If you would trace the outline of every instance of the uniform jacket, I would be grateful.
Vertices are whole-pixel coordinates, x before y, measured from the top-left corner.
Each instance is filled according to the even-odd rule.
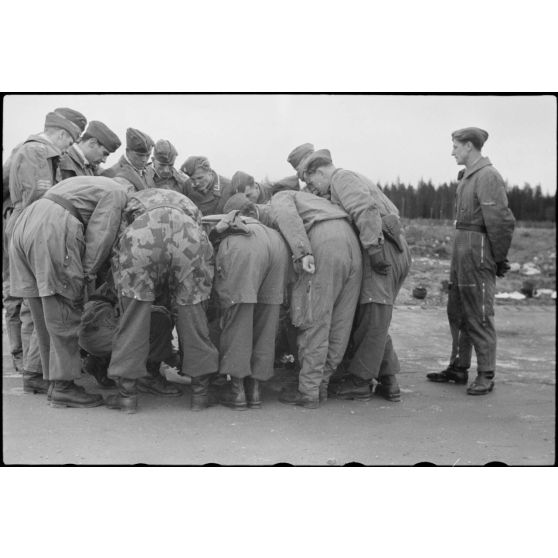
[[[79,300],[83,295],[84,279],[90,280],[95,278],[97,272],[110,255],[120,224],[122,212],[127,200],[125,188],[114,181],[104,177],[75,177],[56,184],[50,191],[71,202],[86,225],[86,231],[78,220],[59,204],[44,198],[39,200],[23,210],[15,225],[10,255],[11,288],[15,296],[28,297],[47,296],[59,294],[71,300]],[[33,274],[28,273],[31,267]]]
[[[187,176],[174,168],[172,168],[172,176],[168,178],[162,178],[157,175],[153,166],[149,166],[146,170],[147,179],[148,183],[153,183],[154,187],[157,188],[172,190],[187,196],[187,191],[186,184],[188,180]]]
[[[472,168],[466,169],[457,189],[456,202],[456,218],[458,223],[482,226],[486,228],[488,239],[494,258],[495,262],[501,262],[506,258],[511,242],[515,224],[515,220],[509,207],[503,179],[487,157],[482,157]]]
[[[133,187],[137,191],[155,187],[155,186],[152,180],[147,174],[147,170],[139,171],[129,162],[125,155],[122,155],[118,162],[110,168],[106,169],[102,172],[102,176],[114,178],[118,177],[126,179]]]
[[[77,150],[75,144],[68,149],[66,153],[61,156],[58,169],[59,173],[59,180],[64,180],[76,176],[95,176],[95,166],[85,162],[81,154]]]
[[[243,218],[250,234],[232,234],[221,241],[216,258],[215,290],[217,294],[221,308],[226,309],[235,304],[246,303],[281,304],[284,300],[287,276],[289,268],[289,259],[287,247],[281,235],[276,231],[267,227],[254,219]]]
[[[10,196],[15,208],[23,208],[42,197],[46,191],[57,182],[57,172],[58,164],[61,154],[60,150],[46,138],[40,135],[31,135],[11,157],[9,184]]]
[[[131,194],[124,210],[120,236],[113,259],[114,280],[120,296],[146,301],[171,299],[171,304],[192,305],[208,299],[211,292],[213,276],[213,249],[202,227],[200,210],[186,196],[171,190],[153,188]]]
[[[312,254],[312,249],[307,234],[317,222],[335,219],[344,219],[349,220],[349,216],[343,209],[327,200],[307,192],[293,191],[282,191],[271,198],[271,215],[278,228],[288,243],[293,256],[293,260],[297,260],[308,254]]]
[[[191,180],[187,180],[185,194],[192,200],[201,211],[203,215],[209,215],[222,214],[224,206],[226,202],[233,193],[231,181],[223,177],[212,171],[213,175],[213,180],[207,192],[203,194],[196,190],[193,186]]]

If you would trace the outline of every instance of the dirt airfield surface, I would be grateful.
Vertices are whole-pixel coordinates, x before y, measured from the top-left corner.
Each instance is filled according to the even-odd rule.
[[[3,463],[11,465],[107,464],[196,465],[215,463],[226,465],[271,465],[279,463],[298,465],[342,465],[355,462],[367,465],[412,465],[423,462],[452,466],[483,465],[497,461],[512,465],[550,465],[555,463],[555,400],[556,396],[555,343],[556,322],[554,305],[542,306],[497,306],[496,313],[498,340],[498,364],[495,391],[487,396],[467,396],[463,385],[428,383],[424,374],[445,368],[450,348],[450,337],[444,307],[396,306],[391,330],[402,368],[399,380],[402,391],[401,403],[390,403],[377,396],[368,402],[329,400],[318,411],[288,406],[276,401],[281,387],[293,377],[282,370],[264,387],[262,410],[234,411],[220,405],[198,413],[190,412],[190,389],[184,385],[184,395],[178,398],[164,398],[141,394],[138,414],[130,415],[100,407],[90,409],[50,408],[45,395],[23,395],[21,376],[13,370],[3,327]],[[111,391],[97,389],[92,378],[84,377],[79,383],[106,395]]]

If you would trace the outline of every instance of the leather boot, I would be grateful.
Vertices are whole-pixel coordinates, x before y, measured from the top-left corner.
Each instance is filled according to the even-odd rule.
[[[191,384],[191,411],[200,411],[205,409],[210,406],[209,397],[209,388],[212,375],[210,374],[200,376],[192,377]]]
[[[249,408],[254,409],[261,409],[260,382],[251,376],[244,377],[244,386],[247,404]]]
[[[246,395],[245,395],[243,378],[232,377],[222,390],[219,397],[219,403],[235,410],[246,410],[247,406]]]
[[[137,379],[118,378],[116,383],[118,387],[118,394],[108,396],[105,401],[105,405],[109,408],[113,409],[122,410],[129,415],[137,412],[138,400]]]
[[[94,377],[98,385],[103,388],[112,388],[116,387],[116,383],[107,376],[107,372],[110,359],[95,356],[87,353],[86,356],[82,357],[82,371]]]
[[[378,378],[379,382],[375,390],[375,394],[380,396],[389,401],[396,402],[400,401],[400,390],[397,379],[395,375],[385,375]]]
[[[48,392],[49,384],[48,380],[44,380],[41,373],[35,373],[24,371],[23,374],[23,389],[24,393],[41,394],[45,394]]]
[[[15,371],[23,373],[23,357],[21,352],[17,352],[19,353],[12,353],[12,358],[13,366]]]
[[[370,382],[357,376],[351,374],[345,378],[337,388],[335,394],[337,398],[345,400],[354,400],[369,401],[372,397]]]
[[[478,374],[474,381],[471,383],[467,390],[467,394],[472,395],[482,395],[490,393],[494,387],[494,371],[488,371],[484,372],[478,372]]]
[[[427,374],[427,379],[434,382],[442,383],[446,383],[451,381],[457,384],[466,384],[468,380],[468,369],[466,368],[455,366],[453,364],[448,366],[448,368],[440,372],[435,372]]]
[[[280,396],[278,400],[282,403],[291,405],[300,406],[310,409],[315,409],[319,408],[320,403],[319,396],[312,397],[304,394],[297,390],[285,390]]]
[[[174,383],[170,382],[159,373],[160,363],[152,363],[150,367],[149,360],[147,368],[150,375],[138,379],[137,383],[137,387],[140,392],[145,393],[168,397],[178,397],[183,394],[182,390]]]
[[[84,408],[95,407],[103,404],[103,399],[101,395],[88,393],[83,387],[79,386],[72,381],[60,380],[56,380],[52,389],[50,403],[52,407],[58,408],[65,407]]]

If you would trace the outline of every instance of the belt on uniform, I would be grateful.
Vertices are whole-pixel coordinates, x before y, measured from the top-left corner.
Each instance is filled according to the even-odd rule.
[[[456,226],[456,229],[465,230],[482,233],[487,233],[487,228],[483,225],[477,225],[457,222],[455,226]]]
[[[58,195],[49,192],[42,197],[56,203],[64,208],[83,225],[84,229],[87,227],[83,219],[73,204],[68,200]]]

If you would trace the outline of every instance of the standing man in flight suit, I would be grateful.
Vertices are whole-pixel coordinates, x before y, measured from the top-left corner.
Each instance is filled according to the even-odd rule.
[[[152,182],[154,187],[172,190],[180,193],[186,196],[186,183],[188,179],[183,173],[174,168],[174,163],[177,156],[177,151],[172,143],[167,140],[158,140],[154,148],[152,165],[147,168],[146,172],[148,181]]]
[[[154,143],[152,139],[145,133],[139,130],[132,128],[128,128],[126,132],[126,152],[116,164],[102,172],[102,176],[124,179],[131,190],[138,191],[149,188],[154,187],[152,180],[148,177],[146,171]]]
[[[460,170],[456,201],[456,233],[453,247],[450,274],[450,287],[447,306],[447,312],[453,344],[452,358],[447,369],[439,373],[429,373],[426,378],[435,382],[446,382],[453,381],[458,384],[467,383],[471,356],[471,346],[474,347],[477,359],[477,376],[467,389],[469,395],[483,395],[493,391],[496,360],[496,335],[494,319],[494,302],[496,277],[502,277],[509,269],[507,257],[515,225],[515,219],[509,207],[503,179],[487,157],[482,156],[481,150],[488,137],[488,133],[480,128],[470,127],[452,132],[453,147],[452,154],[458,165],[465,165],[465,169]]]
[[[59,166],[59,177],[61,181],[71,177],[78,176],[93,176],[97,175],[97,170],[100,163],[104,163],[109,155],[114,152],[120,147],[121,143],[117,135],[108,128],[104,123],[97,121],[91,121],[82,136],[61,156]]]
[[[377,379],[379,383],[375,393],[391,401],[399,401],[400,391],[396,377],[400,369],[389,331],[395,299],[409,271],[411,260],[410,251],[402,234],[397,208],[373,182],[361,174],[334,167],[329,150],[323,149],[309,154],[299,165],[299,170],[309,188],[320,196],[331,197],[331,201],[341,206],[350,217],[358,232],[363,252],[363,279],[353,338],[354,349],[348,368],[349,376],[339,387],[337,394],[338,398],[367,400],[371,398],[371,379]]]

